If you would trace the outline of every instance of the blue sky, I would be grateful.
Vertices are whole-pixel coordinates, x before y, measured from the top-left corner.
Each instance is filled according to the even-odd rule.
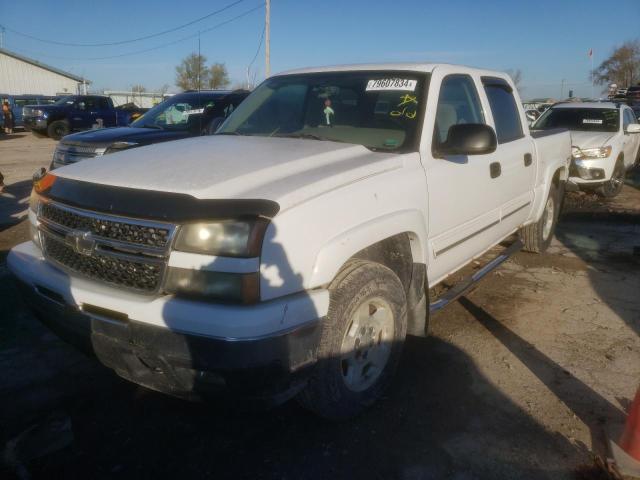
[[[271,72],[302,66],[383,61],[439,61],[498,69],[522,69],[523,97],[559,96],[562,78],[578,97],[590,95],[588,50],[593,48],[596,65],[624,41],[640,37],[640,0],[616,0],[615,7],[607,0],[485,0],[396,0],[392,1],[336,0],[313,1],[299,0],[272,0]],[[127,2],[120,0],[30,0],[26,1],[0,0],[0,23],[11,29],[42,38],[74,43],[100,43],[129,39],[155,33],[190,21],[238,0],[139,0]],[[7,31],[4,38],[4,47],[57,67],[90,78],[94,88],[125,89],[140,83],[152,90],[166,84],[173,86],[176,66],[181,59],[198,48],[197,37],[141,54],[101,60],[85,60],[89,58],[115,56],[152,48],[192,35],[261,5],[261,0],[244,0],[223,13],[176,32],[132,44],[105,47],[75,48],[38,42]],[[210,62],[225,62],[234,83],[244,81],[247,67],[257,49],[264,22],[264,10],[260,9],[217,29],[201,34],[201,50]],[[264,53],[262,49],[254,65],[258,81],[264,77]]]

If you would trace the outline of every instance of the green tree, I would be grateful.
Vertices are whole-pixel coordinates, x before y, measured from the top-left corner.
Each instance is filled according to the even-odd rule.
[[[216,89],[224,88],[230,84],[229,76],[226,67],[224,63],[216,63],[211,65],[209,73],[209,88]]]
[[[622,88],[632,85],[640,80],[640,40],[627,41],[619,47],[593,71],[594,81],[598,84],[606,84],[615,83]]]
[[[183,90],[198,90],[209,85],[210,71],[206,66],[206,62],[207,60],[205,56],[193,53],[182,60],[181,64],[176,67],[176,85]]]

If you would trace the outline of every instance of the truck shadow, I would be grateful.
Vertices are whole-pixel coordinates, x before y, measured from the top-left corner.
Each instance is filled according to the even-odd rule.
[[[567,250],[569,255],[581,259],[587,266],[586,270],[591,284],[598,296],[598,300],[603,302],[635,332],[640,336],[640,308],[636,294],[640,289],[640,257],[638,253],[640,232],[640,214],[609,212],[605,215],[586,212],[577,212],[564,215],[555,236]]]
[[[27,214],[28,205],[32,184],[32,180],[26,180],[5,185],[4,191],[0,195],[0,232],[11,226],[16,224],[23,220]]]
[[[60,344],[57,355],[28,355],[30,372],[44,369],[50,375],[32,377],[32,383],[5,384],[1,398],[8,408],[0,409],[0,424],[6,425],[2,440],[14,438],[23,428],[56,410],[68,414],[74,438],[69,447],[25,462],[33,478],[147,478],[177,476],[184,478],[303,478],[307,479],[376,478],[528,479],[565,478],[571,475],[571,466],[587,461],[587,448],[545,428],[486,378],[466,353],[442,339],[409,337],[406,342],[398,373],[386,395],[372,408],[349,422],[333,423],[318,419],[291,401],[275,409],[258,411],[234,400],[186,402],[122,381],[106,369],[74,365],[71,370],[67,358],[76,354]],[[290,266],[285,250],[279,245],[280,253],[275,256],[281,277],[303,284],[300,275]],[[211,386],[195,374],[187,387],[199,396]],[[518,340],[502,332],[488,317],[478,316],[512,347]],[[552,368],[544,357],[529,352],[530,368]],[[177,333],[178,325],[171,323],[173,305],[169,301],[163,313],[167,325]],[[43,400],[33,412],[33,398],[53,390],[58,394]],[[35,337],[21,347],[37,350],[40,337]],[[187,353],[202,350],[188,339],[184,341]],[[198,361],[194,355],[186,360],[195,366]],[[320,359],[315,368],[334,359]],[[162,347],[151,340],[149,347]],[[61,287],[70,294],[69,285]]]
[[[623,423],[626,415],[606,399],[539,350],[535,346],[518,335],[500,322],[485,309],[473,302],[467,297],[462,297],[459,301],[461,305],[521,362],[563,403],[589,428],[591,436],[591,444],[594,451],[604,457],[606,456],[606,439],[603,428],[605,423]]]

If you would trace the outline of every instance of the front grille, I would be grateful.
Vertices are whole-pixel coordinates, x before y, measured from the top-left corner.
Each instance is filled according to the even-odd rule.
[[[54,167],[57,168],[66,165],[75,163],[79,161],[103,155],[106,151],[106,147],[99,147],[88,145],[67,144],[62,142],[58,144],[54,153],[53,162]]]
[[[94,252],[90,257],[77,253],[63,242],[52,235],[44,234],[42,238],[44,250],[48,258],[70,270],[96,280],[119,287],[124,287],[144,292],[151,293],[157,291],[162,277],[163,266],[159,264],[151,264],[140,261],[125,260],[108,255],[104,255]]]
[[[171,239],[175,230],[175,225],[120,217],[81,210],[54,202],[44,202],[39,205],[38,213],[40,236],[45,257],[65,270],[111,285],[142,293],[151,294],[160,292],[170,252]]]
[[[168,244],[171,229],[153,225],[148,225],[137,223],[130,223],[122,219],[113,220],[93,215],[87,215],[74,210],[59,207],[54,204],[47,203],[41,205],[40,215],[45,220],[70,229],[88,231],[97,236],[113,240],[150,247],[165,248]]]

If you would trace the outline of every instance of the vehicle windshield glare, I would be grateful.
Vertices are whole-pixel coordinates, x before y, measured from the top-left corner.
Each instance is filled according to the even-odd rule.
[[[175,130],[185,130],[189,129],[194,120],[199,124],[205,110],[205,108],[208,112],[208,119],[211,115],[216,116],[209,111],[216,109],[216,101],[209,96],[204,100],[194,96],[175,95],[160,103],[152,108],[138,119],[131,123],[130,127],[143,128],[157,128]]]
[[[53,105],[62,105],[73,104],[74,102],[74,97],[72,96],[66,96],[64,97],[63,97],[54,102]]]
[[[566,108],[551,108],[544,113],[532,127],[532,129],[539,130],[545,130],[559,128],[564,128],[575,131],[614,132],[619,131],[619,110],[612,108]]]
[[[362,145],[373,150],[404,151],[415,150],[423,103],[426,74],[406,71],[344,72],[316,73],[278,76],[266,80],[238,107],[216,133],[224,134],[285,137],[335,141]]]

